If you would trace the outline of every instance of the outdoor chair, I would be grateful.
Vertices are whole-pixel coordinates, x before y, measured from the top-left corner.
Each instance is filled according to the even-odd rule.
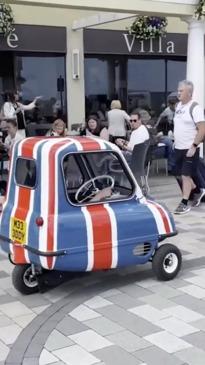
[[[141,187],[144,194],[145,196],[149,192],[148,177],[146,173],[146,162],[147,152],[150,144],[149,140],[145,141],[145,142],[138,144],[135,145],[132,153],[131,164],[130,166],[134,176],[139,183]]]
[[[47,132],[51,129],[52,125],[51,123],[31,123],[26,126],[26,136],[28,137],[41,136],[45,136]]]
[[[155,153],[155,149],[156,147],[152,145],[149,146],[147,153],[146,162],[147,169],[147,173],[146,175],[148,179],[148,177],[150,172],[151,164],[154,162],[156,165],[156,172],[158,175],[159,171],[159,165],[160,161],[162,161],[164,162],[166,177],[168,174],[168,161],[166,155],[166,145],[163,143],[158,143],[157,147],[160,149],[162,153],[158,156]]]

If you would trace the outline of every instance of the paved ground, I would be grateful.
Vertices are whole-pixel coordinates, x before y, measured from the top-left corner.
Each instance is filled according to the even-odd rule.
[[[4,255],[0,252],[0,364],[31,365],[37,364],[44,365],[48,364],[89,365],[94,364],[105,365],[205,365],[205,244],[204,240],[205,232],[205,203],[202,207],[193,209],[188,215],[177,217],[176,222],[180,235],[169,240],[176,243],[183,253],[183,269],[176,279],[170,282],[162,283],[156,280],[153,275],[150,264],[139,267],[134,267],[122,270],[88,274],[71,280],[58,287],[47,292],[30,296],[21,296],[12,286],[10,274],[12,270],[12,266],[6,259]],[[151,189],[153,196],[165,202],[172,211],[179,200],[179,191],[174,178],[164,178],[151,179]]]

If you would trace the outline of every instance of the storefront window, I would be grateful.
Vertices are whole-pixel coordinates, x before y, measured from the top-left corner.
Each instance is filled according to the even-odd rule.
[[[186,77],[186,61],[180,61],[172,60],[168,60],[167,63],[167,88],[168,92],[176,91],[177,87],[179,81],[184,80]]]
[[[110,104],[111,100],[116,98],[120,98],[121,94],[122,65],[121,58],[112,57],[111,55],[107,57],[93,57],[85,58],[85,84],[86,106],[86,114],[92,113],[96,113],[100,110],[99,115],[106,120],[106,114],[105,116],[106,109],[109,109]]]
[[[164,102],[166,89],[165,86],[165,60],[159,59],[129,59],[127,67],[128,71],[127,76],[128,103],[127,107],[129,112],[135,108],[151,109],[156,115],[159,114],[161,105]]]
[[[42,96],[42,99],[39,100],[36,108],[31,112],[27,112],[25,119],[36,122],[52,122],[58,115],[66,119],[66,101],[65,78],[65,56],[29,56],[16,56],[16,79],[17,87],[21,94],[23,103],[31,102],[36,96]]]

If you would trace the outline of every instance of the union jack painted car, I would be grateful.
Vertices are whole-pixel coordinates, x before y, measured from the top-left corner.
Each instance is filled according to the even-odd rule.
[[[181,267],[181,253],[176,246],[169,244],[157,245],[166,238],[177,234],[173,218],[165,206],[144,197],[138,184],[118,147],[106,141],[93,137],[79,137],[33,137],[17,142],[14,146],[11,158],[7,192],[0,219],[0,242],[3,250],[7,252],[10,258],[15,265],[12,276],[14,286],[21,292],[25,294],[33,293],[38,290],[38,282],[41,275],[49,270],[64,271],[91,271],[117,268],[129,265],[143,264],[151,260],[153,268],[158,278],[164,280],[169,280],[175,277]]]

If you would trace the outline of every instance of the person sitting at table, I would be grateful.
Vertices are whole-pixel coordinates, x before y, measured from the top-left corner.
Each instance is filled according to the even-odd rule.
[[[157,159],[158,158],[163,157],[168,159],[168,171],[171,172],[173,163],[173,156],[172,141],[166,136],[159,136],[155,141],[149,130],[146,126],[142,124],[140,112],[135,110],[131,114],[130,120],[132,132],[131,134],[130,141],[126,141],[122,139],[117,139],[116,144],[124,151],[124,155],[128,163],[132,162],[131,161],[131,156],[135,145],[142,143],[150,139],[150,143],[152,146],[152,156]]]
[[[46,136],[61,137],[65,137],[67,134],[66,125],[64,121],[62,119],[58,118],[53,122],[52,127],[46,134]]]
[[[99,137],[105,140],[107,140],[109,139],[107,127],[101,126],[101,124],[99,120],[96,115],[90,115],[87,120],[85,128],[79,133],[82,135]]]
[[[128,162],[129,164],[131,161],[131,156],[135,145],[138,144],[142,143],[150,139],[149,133],[147,129],[142,123],[140,113],[137,111],[133,111],[130,117],[131,130],[132,130],[130,138],[130,141],[125,140],[120,138],[117,138],[115,142],[124,152],[124,155]]]
[[[3,145],[5,149],[8,153],[9,154],[15,142],[22,140],[23,138],[22,134],[18,130],[17,122],[16,119],[8,119],[7,122],[7,130],[8,134],[4,141]]]

